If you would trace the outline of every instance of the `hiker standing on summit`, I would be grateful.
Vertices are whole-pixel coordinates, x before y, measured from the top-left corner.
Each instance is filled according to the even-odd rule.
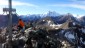
[[[25,24],[22,19],[19,19],[18,23],[19,31],[20,29],[23,34],[25,29]]]

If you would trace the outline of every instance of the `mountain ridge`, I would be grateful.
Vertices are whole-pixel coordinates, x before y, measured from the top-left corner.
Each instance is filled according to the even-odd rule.
[[[17,23],[19,18],[23,19],[24,21],[31,22],[31,21],[34,22],[36,21],[37,22],[43,18],[48,18],[46,17],[50,18],[49,17],[54,21],[55,24],[61,24],[65,22],[66,22],[70,17],[72,21],[85,26],[85,16],[83,16],[79,18],[76,17],[69,13],[68,14],[60,15],[61,14],[54,16],[49,15],[49,16],[47,14],[43,15],[45,14],[40,15],[42,14],[35,15],[37,14],[33,15],[23,15],[17,16],[19,15],[14,14],[12,20],[13,18],[13,24],[14,22]],[[2,26],[7,25],[8,19],[7,20],[8,16],[6,15],[0,15],[0,26]],[[51,13],[50,12],[50,14],[51,14]],[[53,14],[53,13],[52,12],[52,14]]]

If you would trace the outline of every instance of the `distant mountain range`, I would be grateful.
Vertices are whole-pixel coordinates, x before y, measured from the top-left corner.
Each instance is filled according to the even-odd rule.
[[[66,15],[52,16],[47,16],[43,17],[35,15],[31,16],[28,16],[24,18],[21,18],[26,21],[30,20],[31,21],[36,21],[39,22],[37,21],[41,22],[38,20],[46,19],[47,17],[52,19],[53,20],[55,24],[61,24],[65,22],[70,19],[72,20],[72,21],[85,26],[85,16],[80,17],[82,18],[77,18],[70,14],[66,14]]]
[[[69,13],[67,14],[61,15],[55,12],[50,12],[50,11],[46,14],[40,14],[26,15],[19,15],[13,14],[12,17],[13,17],[12,20],[13,24],[18,22],[19,17],[20,18],[24,20],[26,22],[30,22],[28,21],[33,22],[38,22],[43,19],[49,18],[56,24],[61,24],[65,22],[69,19],[73,20],[72,21],[85,26],[85,16],[83,16],[79,18],[74,17],[73,15]],[[7,26],[8,22],[8,15],[0,15],[0,26]]]
[[[4,26],[2,27],[4,27],[8,25],[9,21],[9,15],[0,15],[0,27]],[[18,23],[18,19],[19,17],[15,14],[13,14],[12,17],[12,24],[14,24]]]

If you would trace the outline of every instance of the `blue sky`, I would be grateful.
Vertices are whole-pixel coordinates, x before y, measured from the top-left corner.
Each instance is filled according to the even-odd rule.
[[[49,11],[56,11],[58,13],[63,14],[70,13],[74,15],[85,15],[85,0],[12,0],[13,6],[13,8],[16,8],[17,12],[17,14],[21,15],[34,14],[44,14],[48,12]],[[0,9],[1,12],[0,13],[2,13],[2,10],[1,9],[4,7],[9,7],[7,6],[8,2],[7,1],[9,0],[0,0]]]

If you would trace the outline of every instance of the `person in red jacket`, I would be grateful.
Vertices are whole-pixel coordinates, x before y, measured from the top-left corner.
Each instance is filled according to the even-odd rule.
[[[19,29],[20,30],[22,31],[20,32],[24,32],[25,28],[25,25],[22,19],[19,19],[18,25]]]

